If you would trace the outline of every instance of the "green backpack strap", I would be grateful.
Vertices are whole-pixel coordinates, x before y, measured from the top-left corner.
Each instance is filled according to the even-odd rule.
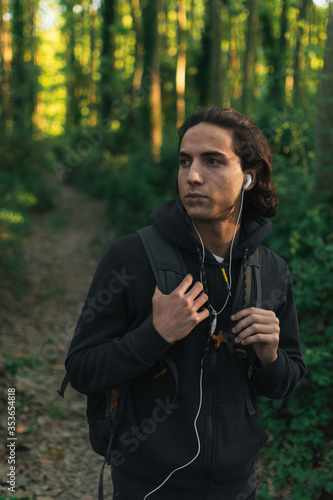
[[[171,293],[181,282],[187,273],[185,265],[177,246],[168,241],[159,231],[154,224],[138,230],[137,232],[141,239],[151,266],[157,284],[162,293],[167,294]]]

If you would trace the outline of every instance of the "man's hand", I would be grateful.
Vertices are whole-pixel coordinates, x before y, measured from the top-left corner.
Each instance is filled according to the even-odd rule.
[[[234,321],[238,321],[237,325],[231,331],[238,335],[235,340],[236,343],[240,343],[244,345],[248,345],[253,344],[253,347],[260,361],[263,368],[267,367],[277,359],[277,352],[279,341],[280,328],[279,327],[279,321],[274,312],[272,311],[252,307],[239,311],[230,318]]]
[[[208,298],[206,294],[202,293],[203,286],[200,282],[196,282],[192,288],[187,292],[193,281],[193,278],[189,273],[174,291],[168,295],[164,295],[156,285],[154,296],[152,297],[153,313],[153,324],[158,333],[170,343],[180,340],[188,335],[198,324],[209,316],[209,310],[206,308],[199,312],[198,311],[204,304]]]

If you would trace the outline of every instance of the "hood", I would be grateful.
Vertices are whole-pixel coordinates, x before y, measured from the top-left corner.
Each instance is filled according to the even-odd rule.
[[[199,240],[192,232],[190,228],[190,219],[179,197],[177,199],[169,201],[162,205],[151,215],[150,219],[156,226],[163,235],[167,239],[178,246],[196,254],[196,248],[198,245],[201,247]],[[264,239],[271,233],[272,226],[271,222],[262,217],[252,221],[243,221],[241,225],[241,232],[239,242],[233,253],[233,261],[243,257],[245,248],[253,249],[261,244]],[[213,255],[207,250],[206,258],[215,260]]]

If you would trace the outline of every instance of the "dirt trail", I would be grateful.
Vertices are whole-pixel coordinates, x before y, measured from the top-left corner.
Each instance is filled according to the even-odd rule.
[[[0,410],[2,417],[0,423],[0,500],[28,499],[33,500],[71,499],[96,500],[98,493],[98,481],[103,459],[92,451],[88,437],[88,427],[86,421],[86,397],[77,393],[69,386],[63,400],[56,393],[64,375],[64,361],[67,349],[97,264],[113,236],[101,203],[92,200],[72,187],[60,185],[62,200],[54,211],[33,217],[33,228],[27,238],[25,247],[28,293],[20,299],[15,299],[4,291],[0,292],[0,367],[6,366],[0,370]],[[8,494],[9,457],[7,419],[7,388],[16,388],[16,489],[15,494]],[[107,467],[104,476],[104,500],[112,500],[111,470]],[[258,483],[267,481],[267,475],[262,465],[258,470]]]
[[[64,374],[63,361],[91,280],[97,265],[106,247],[112,239],[112,233],[107,223],[102,204],[91,199],[69,186],[60,186],[62,201],[53,212],[33,217],[33,228],[26,241],[27,278],[29,293],[17,301],[8,295],[5,300],[6,310],[0,304],[1,324],[1,343],[0,366],[6,360],[6,366],[0,375],[0,409],[3,416],[0,425],[0,500],[13,498],[34,500],[71,499],[93,500],[97,499],[97,487],[102,460],[90,448],[85,414],[86,398],[68,387],[64,401],[56,393]],[[7,390],[10,386],[16,388],[16,494],[8,494],[7,476],[9,472],[7,440]],[[106,500],[112,499],[112,489],[109,467],[104,474],[104,491]]]

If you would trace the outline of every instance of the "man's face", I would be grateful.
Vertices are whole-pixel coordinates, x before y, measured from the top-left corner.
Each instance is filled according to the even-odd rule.
[[[232,131],[207,123],[200,123],[189,129],[184,135],[180,145],[178,181],[180,197],[189,216],[197,220],[228,220],[232,214],[238,216],[238,208],[240,203],[242,188],[245,182],[246,172],[242,171],[240,158],[234,152],[232,142]]]

